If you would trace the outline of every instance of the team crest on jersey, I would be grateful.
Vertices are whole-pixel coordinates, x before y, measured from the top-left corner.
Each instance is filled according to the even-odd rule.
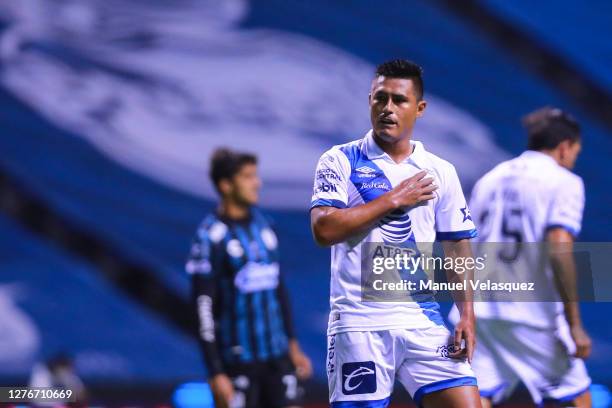
[[[271,229],[267,228],[266,228],[261,231],[261,238],[264,244],[268,250],[273,250],[277,248],[278,243],[277,238],[275,234]]]
[[[376,392],[377,387],[376,376],[376,368],[373,361],[366,361],[364,362],[360,362],[344,363],[342,366],[342,391],[344,395],[363,394],[372,393]]]

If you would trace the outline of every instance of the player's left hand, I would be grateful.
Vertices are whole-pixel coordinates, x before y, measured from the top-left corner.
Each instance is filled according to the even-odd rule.
[[[296,340],[290,340],[289,349],[289,356],[292,362],[296,369],[296,374],[299,380],[304,380],[310,378],[312,375],[312,365],[310,359],[304,354]]]
[[[471,364],[476,342],[475,333],[475,318],[473,313],[470,314],[462,314],[461,318],[455,327],[454,336],[454,351],[448,355],[452,358],[467,358]],[[464,343],[464,347],[462,349],[462,339]]]
[[[570,329],[571,336],[576,346],[576,351],[574,356],[578,358],[584,359],[588,358],[591,352],[592,343],[590,338],[582,326],[583,325],[577,324],[578,325],[573,325]]]

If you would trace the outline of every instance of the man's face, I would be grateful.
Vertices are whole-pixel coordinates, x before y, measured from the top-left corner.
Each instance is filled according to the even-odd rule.
[[[581,142],[578,140],[573,142],[569,141],[562,142],[561,146],[560,155],[560,165],[568,169],[573,169],[576,161],[581,150]]]
[[[244,164],[239,171],[227,184],[227,194],[229,198],[242,205],[256,205],[258,202],[260,189],[262,184],[257,171],[257,166],[254,164]]]
[[[383,76],[379,76],[373,80],[369,98],[370,112],[372,127],[376,135],[386,141],[392,143],[406,136],[410,136],[417,117],[421,116],[426,106],[426,102],[422,100],[418,102],[418,97],[412,79],[394,78],[386,78]]]

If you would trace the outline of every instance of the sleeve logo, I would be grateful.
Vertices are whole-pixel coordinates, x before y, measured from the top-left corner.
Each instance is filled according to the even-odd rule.
[[[472,219],[471,214],[469,209],[466,204],[466,206],[462,208],[460,208],[463,218],[462,222],[466,222],[468,220],[472,221]]]
[[[327,193],[332,192],[337,193],[337,188],[335,184],[329,184],[323,183],[318,186],[315,191],[315,195],[317,193]]]

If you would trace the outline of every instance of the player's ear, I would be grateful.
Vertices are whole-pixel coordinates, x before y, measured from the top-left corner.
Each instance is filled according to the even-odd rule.
[[[556,161],[562,166],[568,168],[570,164],[571,149],[570,148],[570,140],[561,141],[553,151],[553,153],[556,157]]]
[[[559,150],[559,155],[563,158],[566,156],[569,150],[570,146],[570,141],[568,140],[562,140],[564,141],[560,142],[557,148],[558,152]]]
[[[229,195],[232,191],[232,183],[227,179],[221,179],[218,186],[221,194],[221,196],[225,196]]]
[[[417,104],[417,117],[421,117],[423,115],[427,105],[427,102],[424,100],[419,100]]]
[[[371,104],[371,100],[372,96],[371,91],[368,95],[368,104]]]

